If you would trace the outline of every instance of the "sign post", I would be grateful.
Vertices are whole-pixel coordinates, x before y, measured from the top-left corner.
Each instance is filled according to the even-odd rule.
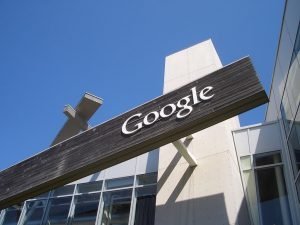
[[[223,68],[164,95],[152,100],[113,119],[90,129],[52,147],[20,163],[0,172],[0,209],[4,208],[76,180],[152,150],[161,146],[175,141],[260,105],[268,101],[267,95],[259,81],[249,58],[246,57]]]

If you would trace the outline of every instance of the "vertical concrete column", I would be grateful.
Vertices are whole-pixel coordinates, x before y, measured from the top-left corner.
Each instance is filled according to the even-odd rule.
[[[245,225],[249,224],[249,219],[238,166],[234,146],[231,130],[239,127],[239,122],[238,117],[234,117],[197,133],[193,134],[194,138],[189,144],[188,148],[197,160],[198,166],[193,168],[189,167],[188,163],[181,156],[171,143],[160,148],[159,156],[158,177],[158,190],[156,204],[156,212],[155,225],[196,225],[200,224],[211,225],[240,224]],[[164,94],[223,67],[211,40],[208,40],[189,48],[166,57],[165,65],[164,86]]]

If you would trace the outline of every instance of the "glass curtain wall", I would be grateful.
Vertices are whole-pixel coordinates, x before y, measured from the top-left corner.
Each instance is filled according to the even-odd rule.
[[[71,224],[82,225],[90,225],[95,224],[96,219],[98,210],[102,187],[103,182],[101,181],[94,181],[96,182],[85,183],[77,185],[76,192],[74,199],[74,206],[73,213],[71,213],[72,217],[72,221]]]
[[[283,96],[280,107],[281,113],[284,123],[285,131],[287,139],[287,143],[290,153],[291,160],[294,173],[294,180],[298,194],[298,199],[300,195],[300,182],[299,178],[300,174],[300,114],[299,110],[300,96],[300,52],[299,54],[300,46],[300,27],[298,23],[298,29],[297,34],[294,45],[290,63],[286,82]]]
[[[54,190],[50,192],[32,199],[25,201],[23,205],[15,206],[3,210],[0,214],[0,225],[63,225],[67,224],[82,225],[91,225],[95,224],[108,225],[154,225],[157,173],[151,173],[140,175],[85,183],[68,185]]]
[[[0,224],[5,225],[17,225],[18,222],[21,215],[22,208],[22,204],[18,205],[16,205],[8,208],[4,210],[0,213]]]
[[[279,152],[275,153],[271,153],[254,155],[254,166],[258,196],[258,199],[260,214],[261,221],[263,225],[273,224],[280,225],[288,225],[292,224],[291,219],[290,210],[283,170],[283,166],[280,153]]]
[[[44,215],[43,222],[42,224],[49,224],[47,225],[53,224],[60,225],[67,224],[68,220],[69,210],[71,205],[72,197],[74,190],[75,185],[69,185],[62,187],[55,190],[50,194],[50,199],[48,200],[48,204],[47,209]]]
[[[291,225],[292,223],[289,203],[283,169],[283,164],[281,158],[280,151],[253,155],[253,157],[249,156],[244,156],[240,158],[241,166],[243,172],[243,176],[248,205],[249,205],[249,209],[252,219],[254,225]]]

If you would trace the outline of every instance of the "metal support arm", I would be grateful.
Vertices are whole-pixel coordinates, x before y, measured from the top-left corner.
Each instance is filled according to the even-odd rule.
[[[176,148],[189,164],[190,167],[194,167],[198,165],[197,162],[197,161],[194,156],[190,153],[186,146],[181,140],[176,140],[178,141],[173,142],[173,144]],[[186,138],[186,139],[190,140],[189,141],[193,139],[193,137],[191,135]]]

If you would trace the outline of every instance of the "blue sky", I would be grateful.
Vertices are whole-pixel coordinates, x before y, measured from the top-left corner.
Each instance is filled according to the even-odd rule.
[[[1,143],[0,171],[47,148],[66,119],[62,111],[65,104],[76,105],[81,96],[87,91],[103,98],[104,104],[90,121],[92,125],[98,124],[162,94],[164,63],[165,56],[211,38],[224,65],[247,55],[251,57],[262,82],[268,93],[270,85],[284,5],[284,1],[238,0],[212,0],[208,1],[190,0],[130,0],[115,1],[85,0],[54,0],[50,1],[36,0],[1,0],[0,6],[0,93],[2,101],[0,113],[1,123],[0,139]],[[261,107],[241,116],[242,125],[263,122],[266,107]]]

